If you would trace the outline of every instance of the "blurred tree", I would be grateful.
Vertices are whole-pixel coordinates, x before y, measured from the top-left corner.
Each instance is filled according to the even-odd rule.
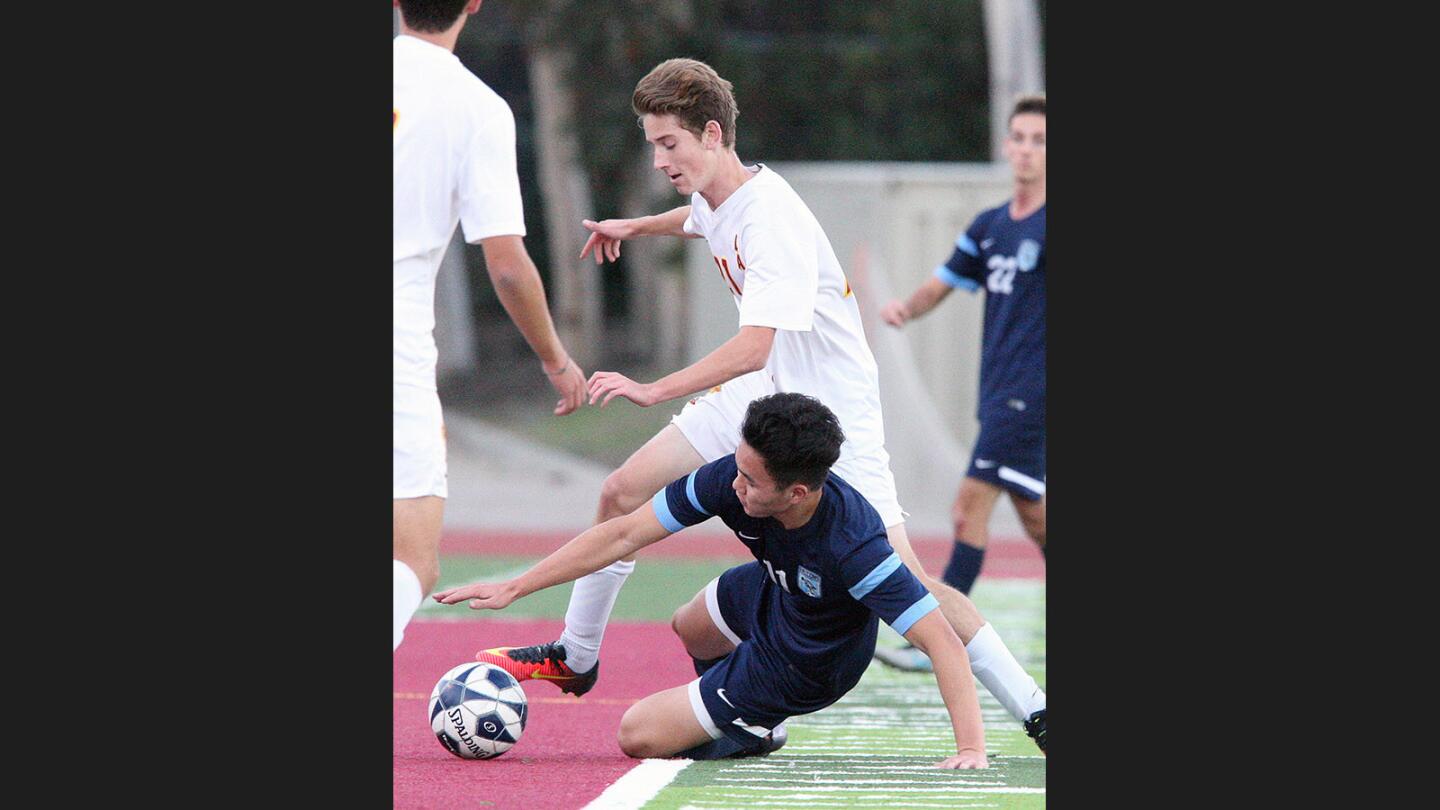
[[[819,0],[548,0],[495,2],[464,30],[456,54],[509,102],[516,114],[529,246],[554,294],[557,318],[590,368],[624,359],[651,359],[666,330],[655,317],[663,299],[671,317],[683,317],[660,277],[679,252],[670,244],[629,244],[618,265],[602,270],[573,260],[587,236],[578,219],[637,215],[683,204],[653,170],[629,102],[635,83],[658,62],[681,55],[704,60],[735,85],[739,109],[738,148],[743,161],[830,160],[981,161],[991,159],[991,87],[984,7],[996,0],[875,0],[866,3]],[[489,293],[477,296],[477,308],[499,306]],[[1044,5],[1038,2],[1039,22],[1043,35]]]

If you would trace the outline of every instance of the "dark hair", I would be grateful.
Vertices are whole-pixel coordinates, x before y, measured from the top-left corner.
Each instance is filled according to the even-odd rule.
[[[405,25],[416,31],[428,33],[440,33],[449,29],[460,16],[469,0],[400,0],[400,9]]]
[[[1017,115],[1026,114],[1038,114],[1042,116],[1046,116],[1046,96],[1041,93],[1036,95],[1026,95],[1018,98],[1007,122],[1012,121]]]
[[[781,489],[796,483],[804,484],[813,491],[824,485],[830,468],[838,459],[845,436],[834,413],[815,398],[796,393],[778,393],[753,400],[748,406],[741,431],[744,441],[761,456],[767,471]]]
[[[722,146],[734,147],[736,120],[739,114],[730,82],[720,77],[709,65],[693,59],[676,58],[660,63],[638,83],[632,95],[632,109],[637,116],[674,114],[683,128],[700,138],[708,121],[715,120],[722,128]]]

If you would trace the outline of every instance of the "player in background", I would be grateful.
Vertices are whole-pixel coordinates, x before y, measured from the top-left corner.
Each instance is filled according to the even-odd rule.
[[[1010,116],[1005,154],[1014,175],[1013,198],[978,215],[958,239],[950,259],[904,301],[894,300],[882,307],[882,318],[896,328],[933,310],[953,289],[986,290],[977,414],[981,429],[952,509],[956,545],[942,579],[967,595],[981,569],[992,511],[1002,492],[1008,492],[1027,534],[1045,551],[1046,535],[1045,471],[1046,311],[1046,116],[1044,95],[1019,98]],[[877,649],[876,657],[905,670],[924,670],[930,666],[924,655],[914,648]]]
[[[938,609],[938,603],[891,549],[881,517],[856,489],[830,472],[845,437],[835,414],[812,397],[779,392],[749,402],[738,449],[678,479],[631,512],[594,526],[523,574],[508,582],[467,585],[435,594],[436,601],[452,605],[468,600],[471,609],[501,609],[522,596],[598,570],[686,527],[718,515],[758,560],[726,570],[674,613],[672,625],[695,662],[698,679],[648,696],[627,710],[620,723],[617,742],[627,755],[638,758],[680,756],[701,760],[769,753],[784,744],[783,720],[817,711],[835,702],[859,682],[874,651],[879,617],[935,658],[935,678],[952,723],[957,753],[938,763],[941,768],[988,768],[980,710],[964,646]]]
[[[623,240],[642,235],[708,239],[718,276],[739,309],[739,333],[697,362],[646,385],[615,372],[597,372],[589,381],[590,402],[603,405],[619,395],[643,407],[705,391],[604,481],[596,523],[630,513],[673,479],[737,450],[745,409],[751,400],[781,390],[814,396],[835,412],[846,435],[835,470],[876,509],[888,530],[888,541],[911,571],[938,599],[944,615],[967,647],[971,668],[995,697],[1043,743],[1045,696],[966,596],[925,574],[909,543],[886,452],[876,364],[864,335],[857,303],[824,231],[794,190],[769,167],[743,165],[735,151],[736,106],[731,85],[702,62],[676,58],[660,64],[638,83],[631,102],[653,151],[653,164],[690,203],[668,212],[642,218],[583,223],[593,232],[580,257],[593,252],[597,263],[618,258]],[[603,633],[617,595],[635,562],[630,556],[575,582],[560,640],[546,644],[481,650],[476,659],[501,666],[521,680],[537,675],[578,696],[595,683]]]
[[[523,244],[524,228],[516,158],[514,119],[507,104],[453,55],[455,43],[469,16],[477,12],[483,0],[394,0],[401,13],[400,33],[393,41],[393,88],[394,454],[393,459],[394,645],[397,649],[409,619],[439,577],[438,551],[447,486],[444,430],[436,383],[437,349],[433,338],[435,278],[458,222],[468,243],[482,245],[490,278],[505,309],[537,355],[560,399],[553,412],[566,415],[583,404],[586,377],[570,359],[553,327],[540,277]]]

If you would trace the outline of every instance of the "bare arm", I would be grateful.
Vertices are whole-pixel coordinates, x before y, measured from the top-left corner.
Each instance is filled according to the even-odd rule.
[[[522,237],[507,234],[482,240],[488,273],[502,305],[540,360],[549,380],[561,397],[554,412],[561,415],[571,413],[583,403],[585,377],[582,370],[570,359],[556,332],[547,307],[547,299],[538,271],[525,248]]]
[[[625,239],[643,236],[671,236],[683,238],[698,238],[698,236],[684,232],[683,225],[690,213],[691,206],[685,205],[664,213],[632,219],[609,219],[597,222],[583,219],[582,224],[592,232],[579,257],[583,259],[592,252],[597,265],[605,260],[616,261],[620,254],[620,244]]]
[[[567,582],[601,569],[618,560],[632,555],[640,549],[669,535],[654,513],[649,500],[631,513],[611,519],[588,529],[518,577],[501,583],[479,583],[447,589],[434,594],[434,599],[444,604],[456,604],[467,599],[471,609],[502,609],[517,599],[539,590]]]
[[[964,646],[939,609],[935,609],[916,622],[905,635],[906,639],[929,656],[933,664],[935,677],[951,720],[958,753],[938,764],[943,768],[988,768],[986,756],[983,727],[977,695],[967,653]]]
[[[683,225],[690,213],[692,206],[684,205],[661,214],[638,218],[637,223],[637,232],[633,235],[640,236],[670,236],[684,238],[698,238],[698,236],[684,232]]]
[[[770,327],[743,326],[739,333],[697,362],[649,384],[638,383],[617,372],[596,372],[589,380],[589,402],[593,405],[599,398],[602,407],[615,397],[620,396],[644,407],[707,389],[763,367],[768,359],[776,330]]]
[[[883,307],[881,313],[881,318],[894,327],[901,327],[908,321],[923,316],[940,303],[954,289],[936,278],[932,277],[926,280],[906,301],[893,300]]]

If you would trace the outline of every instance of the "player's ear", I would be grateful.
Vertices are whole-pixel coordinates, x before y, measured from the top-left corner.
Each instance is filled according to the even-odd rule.
[[[720,124],[714,120],[708,120],[702,133],[702,146],[709,148],[715,147],[721,144],[723,140],[723,133]]]

